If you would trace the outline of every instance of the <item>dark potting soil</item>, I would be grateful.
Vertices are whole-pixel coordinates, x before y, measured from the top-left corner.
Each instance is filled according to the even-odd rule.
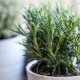
[[[57,69],[54,75],[51,70],[53,69],[51,69],[46,67],[46,63],[42,63],[41,66],[38,67],[38,64],[34,65],[31,69],[33,72],[41,75],[50,76],[62,77],[73,76],[80,76],[80,64],[77,64],[76,67],[75,71],[72,75],[72,73],[65,74],[65,73],[64,69],[60,69],[63,70],[60,72],[63,72],[59,75],[57,72]]]

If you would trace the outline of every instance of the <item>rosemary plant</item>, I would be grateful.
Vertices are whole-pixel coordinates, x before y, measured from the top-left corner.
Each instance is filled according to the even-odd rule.
[[[73,13],[72,7],[65,7],[58,4],[57,3],[54,11],[51,4],[46,4],[48,5],[44,5],[37,7],[36,7],[32,5],[27,9],[26,7],[25,12],[25,14],[23,16],[26,22],[26,24],[29,30],[29,33],[28,33],[21,28],[21,26],[20,24],[18,28],[17,26],[17,30],[16,32],[23,35],[24,36],[26,36],[27,40],[24,41],[23,44],[27,49],[27,53],[34,59],[38,60],[38,62],[36,70],[37,73],[45,75],[60,75],[58,76],[65,74],[63,75],[68,75],[70,73],[72,75],[74,75],[75,71],[74,59],[76,57],[77,59],[80,52],[80,17],[77,13]]]
[[[17,18],[17,16],[16,12],[18,8],[17,6],[17,2],[13,1],[6,2],[5,0],[0,0],[0,39],[9,38],[7,37],[12,37],[13,36],[13,32],[12,34],[10,29],[13,29],[14,24]]]

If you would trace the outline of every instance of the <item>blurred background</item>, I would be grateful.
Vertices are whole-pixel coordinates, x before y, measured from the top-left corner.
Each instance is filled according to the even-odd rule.
[[[31,4],[33,4],[37,6],[41,4],[46,3],[49,1],[51,1],[51,2],[53,5],[54,7],[56,2],[60,2],[62,5],[66,5],[66,4],[70,6],[73,6],[74,11],[75,11],[79,12],[77,13],[80,14],[80,9],[79,11],[80,7],[80,0],[0,0],[0,33],[2,32],[1,28],[2,30],[1,25],[6,25],[4,26],[8,25],[6,26],[12,26],[11,22],[12,23],[17,25],[19,23],[23,23],[23,21],[24,21],[22,17],[22,13],[24,13],[24,7],[26,7],[30,5]],[[23,80],[27,80],[26,71],[25,66],[26,68],[26,64],[30,61],[30,57],[28,56],[26,56],[26,57],[23,64],[24,64],[23,71],[24,69],[23,74]],[[3,18],[6,14],[6,17],[9,12],[10,16],[7,17],[7,20],[9,20],[9,24],[7,21],[7,24],[4,20],[3,21],[1,17],[3,16]],[[13,18],[16,17],[16,18],[13,23]],[[5,5],[2,5],[2,1],[3,2]],[[5,30],[4,33],[5,34],[8,34],[6,33],[5,32]],[[9,8],[6,9],[7,6]],[[9,4],[10,2],[10,6]],[[6,5],[6,7],[4,6]],[[12,6],[13,4],[13,8]],[[24,25],[23,26],[24,28]],[[3,29],[4,30],[4,27]]]
[[[41,3],[47,3],[45,2],[50,1],[54,4],[53,5],[57,2],[59,2],[63,5],[67,5],[66,4],[74,7],[74,9],[78,11],[79,14],[80,12],[79,8],[80,10],[80,0],[22,0],[24,1],[19,0],[23,3],[21,4],[26,6],[32,3],[33,4],[37,5]]]

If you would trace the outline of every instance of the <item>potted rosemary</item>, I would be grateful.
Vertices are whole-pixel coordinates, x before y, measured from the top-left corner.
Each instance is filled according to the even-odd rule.
[[[30,5],[30,7],[25,10],[25,14],[23,16],[26,22],[27,28],[29,29],[29,33],[25,33],[27,32],[23,30],[19,24],[18,30],[16,32],[20,34],[21,34],[27,38],[22,44],[27,48],[27,54],[28,54],[35,60],[28,64],[26,68],[28,76],[28,80],[80,80],[80,73],[79,69],[80,67],[77,66],[77,61],[79,60],[80,46],[80,17],[77,13],[73,13],[72,7],[65,7],[58,4],[57,3],[55,9],[53,9],[51,4],[50,3],[37,7]]]
[[[16,4],[18,4],[15,0],[13,1],[14,0],[10,1],[8,0],[7,2],[4,0],[0,0],[0,80],[21,80],[23,71],[22,68],[23,70],[23,65],[24,57],[22,56],[24,52],[23,51],[24,47],[17,43],[20,41],[22,41],[22,37],[20,36],[16,36],[18,35],[14,33],[10,30],[13,29],[14,29],[14,23],[16,23],[18,19],[16,12],[18,10],[19,6]]]

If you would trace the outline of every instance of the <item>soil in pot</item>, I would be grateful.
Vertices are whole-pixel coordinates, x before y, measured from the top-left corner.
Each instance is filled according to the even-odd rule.
[[[32,66],[31,70],[35,73],[42,75],[51,76],[63,77],[64,75],[64,77],[69,76],[79,76],[80,74],[80,64],[78,64],[77,63],[76,68],[74,73],[69,72],[67,74],[65,71],[66,68],[62,68],[65,66],[61,65],[60,67],[61,71],[59,72],[61,72],[59,76],[58,72],[58,68],[56,69],[55,74],[52,73],[52,69],[48,67],[45,66],[47,66],[46,62],[42,62],[39,66],[38,62],[36,65]]]

